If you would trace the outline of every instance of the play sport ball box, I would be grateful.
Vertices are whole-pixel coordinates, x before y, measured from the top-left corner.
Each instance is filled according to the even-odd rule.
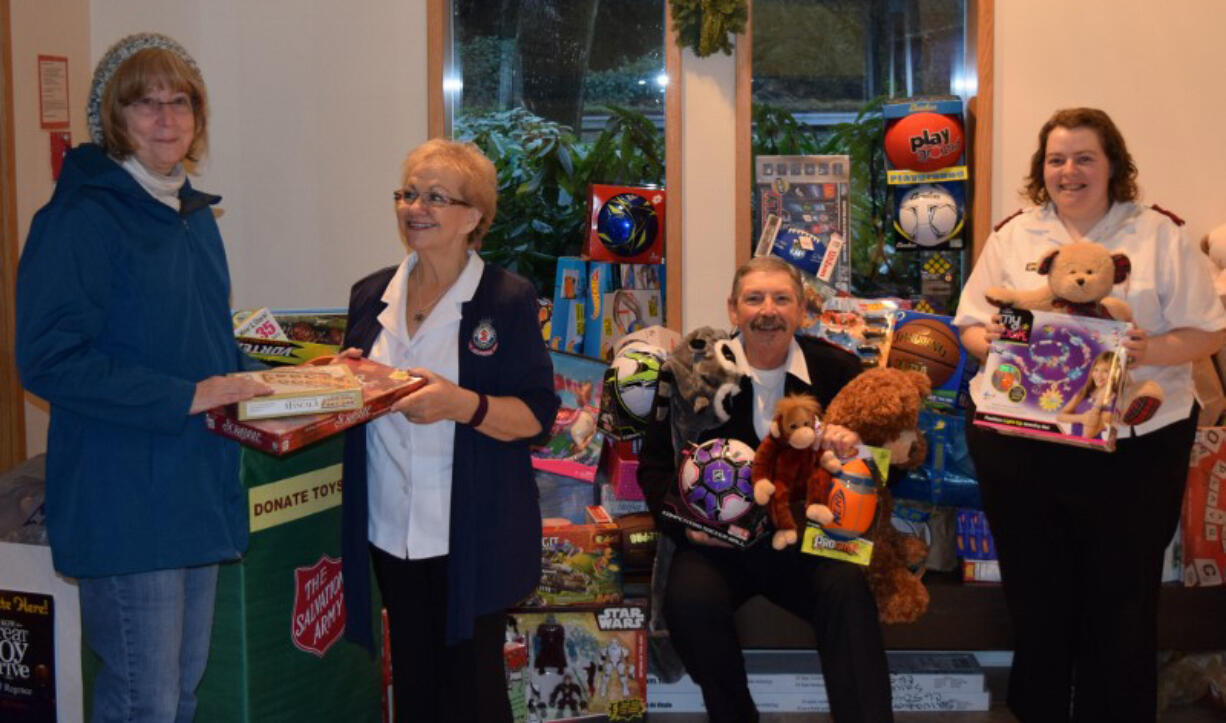
[[[646,264],[660,264],[664,254],[666,194],[665,189],[649,186],[624,186],[591,184],[589,200],[589,232],[585,240],[583,254],[588,260],[621,263]]]
[[[983,372],[972,392],[977,407],[974,424],[1004,433],[1113,452],[1116,436],[1115,420],[1119,419],[1127,356],[1122,344],[1130,325],[1126,322],[1049,312],[1002,309],[1002,320],[1007,332],[991,345]],[[1093,369],[1098,359],[1106,372],[1102,383],[1096,383]]]

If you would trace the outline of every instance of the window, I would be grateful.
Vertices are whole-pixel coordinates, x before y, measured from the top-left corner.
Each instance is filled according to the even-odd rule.
[[[534,280],[543,295],[551,294],[556,257],[579,254],[585,230],[589,183],[662,184],[664,172],[664,0],[521,0],[517,1],[453,0],[451,10],[451,68],[443,73],[452,137],[475,141],[499,169],[499,213],[483,246],[483,255]]]
[[[852,292],[863,296],[911,295],[919,288],[920,253],[895,253],[889,227],[880,105],[887,99],[917,96],[952,95],[966,101],[977,92],[973,42],[968,45],[968,0],[753,0],[752,106],[754,155],[846,154],[851,157],[851,188]],[[761,225],[755,208],[754,230]]]

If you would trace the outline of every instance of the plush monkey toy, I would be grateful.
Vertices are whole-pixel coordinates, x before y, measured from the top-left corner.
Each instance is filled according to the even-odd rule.
[[[752,467],[755,501],[762,505],[768,505],[768,513],[775,527],[771,545],[779,550],[798,541],[797,523],[791,508],[793,503],[802,500],[806,511],[811,505],[824,502],[826,489],[820,474],[819,463],[833,464],[831,471],[837,471],[838,465],[833,453],[819,451],[820,434],[818,428],[819,402],[810,395],[799,394],[785,396],[777,403],[769,434],[758,447]]]

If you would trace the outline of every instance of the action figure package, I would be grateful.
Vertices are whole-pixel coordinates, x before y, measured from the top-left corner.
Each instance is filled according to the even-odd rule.
[[[389,412],[395,402],[423,385],[425,380],[398,369],[365,358],[341,360],[361,382],[363,403],[360,408],[348,411],[283,418],[246,421],[239,420],[235,404],[208,410],[205,417],[206,427],[212,432],[235,440],[247,446],[275,455],[285,455],[356,425],[367,422]]]
[[[822,339],[856,355],[866,369],[885,366],[889,353],[900,303],[894,299],[862,299],[851,297],[836,297],[825,300],[819,312],[806,320],[806,324],[801,333]]]
[[[1203,427],[1198,429],[1190,458],[1188,482],[1184,498],[1181,523],[1182,537],[1183,580],[1186,587],[1219,586],[1226,584],[1226,522],[1226,449],[1226,427]]]
[[[621,554],[622,542],[620,529],[602,506],[588,506],[586,524],[575,524],[565,519],[546,519],[542,529],[542,574],[537,590],[519,605],[526,607],[588,606],[621,602],[623,596]]]
[[[834,518],[825,525],[809,520],[803,533],[801,550],[806,553],[866,566],[870,563],[878,524],[882,524],[877,490],[885,485],[889,470],[890,452],[886,449],[861,445],[855,457],[842,462],[842,468],[831,480],[825,503]]]
[[[774,255],[796,266],[809,275],[845,293],[851,289],[851,256],[848,230],[850,213],[850,157],[843,155],[830,156],[759,156],[755,158],[756,191],[761,222],[757,255]]]
[[[1005,309],[1001,313],[1005,334],[991,344],[983,375],[973,393],[977,409],[973,423],[1005,433],[1113,452],[1121,394],[1125,382],[1126,352],[1122,345],[1130,325],[1126,322],[1052,312]]]
[[[526,643],[529,655],[524,722],[541,723],[560,720],[618,723],[640,723],[646,719],[646,635],[647,609],[645,604],[627,604],[584,610],[511,610],[508,619],[508,641]]]
[[[755,450],[737,439],[715,438],[698,445],[691,444],[683,453],[675,483],[667,489],[662,503],[661,516],[738,547],[748,547],[759,541],[770,528],[767,508],[754,502],[751,470]]]

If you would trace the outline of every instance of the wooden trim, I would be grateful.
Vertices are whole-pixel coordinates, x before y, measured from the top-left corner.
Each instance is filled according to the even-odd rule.
[[[968,112],[973,123],[973,141],[971,165],[972,183],[972,208],[971,231],[973,242],[971,262],[975,262],[992,228],[992,203],[991,188],[993,164],[992,156],[994,127],[993,109],[994,105],[994,0],[975,0],[973,7],[976,14],[976,46],[977,92],[968,105]]]
[[[665,185],[668,195],[665,213],[666,307],[665,311],[667,327],[679,332],[683,331],[683,257],[682,150],[682,88],[683,74],[681,49],[678,45],[668,2],[665,2],[665,69],[668,80],[665,95]]]
[[[26,458],[24,399],[15,361],[15,283],[18,254],[16,198],[14,120],[13,115],[11,21],[9,0],[0,0],[0,182],[0,288],[0,471],[7,470]]]
[[[737,195],[735,201],[735,257],[737,269],[750,259],[753,240],[751,195],[753,190],[752,111],[753,0],[748,0],[749,15],[744,33],[736,37],[736,85],[735,132],[736,146],[735,173],[735,187]]]
[[[427,0],[427,92],[428,136],[432,138],[445,136],[449,130],[446,123],[447,113],[446,101],[443,86],[444,72],[447,64],[445,54],[450,44],[450,0]]]

